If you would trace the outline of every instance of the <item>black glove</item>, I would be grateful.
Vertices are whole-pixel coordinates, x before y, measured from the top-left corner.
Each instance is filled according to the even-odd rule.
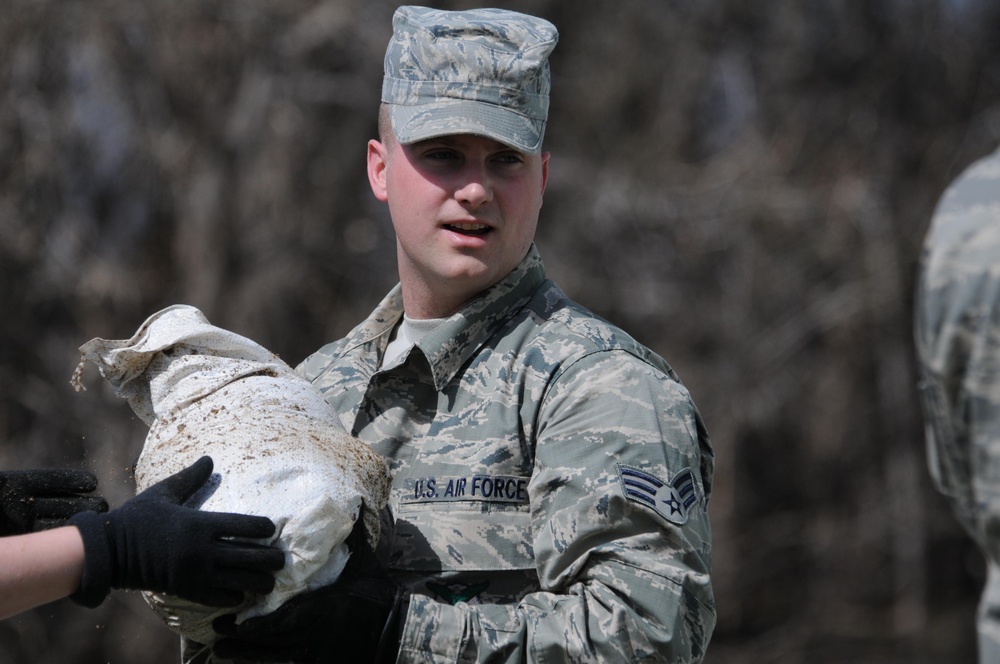
[[[79,528],[84,542],[85,560],[81,588],[71,599],[89,608],[99,605],[112,587],[162,592],[205,605],[225,607],[236,606],[244,600],[244,592],[269,593],[274,587],[273,571],[283,568],[285,554],[277,548],[233,540],[228,538],[267,538],[274,534],[275,525],[265,517],[201,511],[181,505],[210,478],[213,466],[212,458],[205,456],[187,468],[155,484],[106,515],[88,513],[75,515],[68,522]]]
[[[107,512],[108,506],[103,497],[82,495],[92,493],[97,488],[97,478],[91,473],[80,470],[47,469],[0,472],[0,536],[22,534],[63,525],[69,517],[81,511]]]
[[[224,616],[214,620],[213,627],[223,637],[213,647],[214,654],[222,659],[239,659],[260,662],[333,663],[394,662],[398,654],[409,595],[398,583],[391,579],[377,561],[365,535],[365,530],[360,520],[347,541],[352,555],[335,584],[293,598],[270,614],[235,624],[235,615]]]

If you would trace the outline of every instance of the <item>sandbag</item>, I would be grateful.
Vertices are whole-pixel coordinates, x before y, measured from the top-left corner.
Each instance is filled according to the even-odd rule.
[[[321,393],[274,354],[245,337],[211,325],[197,308],[176,304],[149,317],[130,340],[94,339],[80,347],[82,359],[72,381],[80,390],[82,368],[91,361],[149,428],[135,472],[137,493],[208,454],[213,458],[215,471],[207,486],[188,502],[205,510],[268,516],[275,524],[278,533],[270,540],[286,552],[285,568],[277,573],[274,591],[266,596],[250,596],[244,604],[231,610],[207,607],[159,593],[143,592],[146,601],[176,633],[208,646],[217,638],[210,621],[225,613],[237,613],[237,621],[271,612],[294,595],[334,582],[349,557],[345,540],[360,515],[374,548],[379,534],[379,512],[385,506],[390,484],[386,461],[364,443],[349,435]]]

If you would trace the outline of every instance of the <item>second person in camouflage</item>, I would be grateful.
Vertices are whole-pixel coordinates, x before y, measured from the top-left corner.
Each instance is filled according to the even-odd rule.
[[[557,41],[557,30],[545,20],[502,10],[451,12],[404,6],[397,11],[386,57],[379,139],[368,143],[368,173],[374,195],[387,203],[396,233],[400,283],[350,335],[319,350],[298,368],[339,412],[346,427],[390,460],[393,480],[389,520],[376,556],[357,538],[351,564],[335,585],[293,600],[270,616],[217,627],[226,637],[215,646],[218,655],[259,661],[544,662],[698,662],[704,655],[716,621],[711,581],[711,536],[707,510],[713,471],[713,452],[693,400],[666,362],[623,332],[567,298],[546,276],[534,240],[550,159],[541,149],[548,108],[549,56]]]
[[[936,487],[947,499],[961,523],[978,544],[987,562],[987,581],[980,602],[977,624],[980,663],[1000,663],[1000,149],[972,165],[949,187],[939,204],[926,239],[920,269],[916,307],[916,343],[920,368],[929,468]]]

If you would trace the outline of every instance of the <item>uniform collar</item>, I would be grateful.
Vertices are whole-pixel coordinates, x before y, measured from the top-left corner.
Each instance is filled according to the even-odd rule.
[[[524,259],[508,275],[475,298],[433,332],[424,337],[417,345],[425,355],[431,368],[436,389],[443,389],[467,361],[499,328],[505,321],[522,308],[545,279],[544,267],[536,247],[532,244]]]
[[[423,353],[430,367],[436,390],[443,389],[472,355],[493,335],[506,320],[523,306],[545,279],[544,267],[536,247],[532,245],[525,257],[506,277],[486,290],[417,343],[416,347]],[[383,351],[393,327],[403,314],[401,287],[397,284],[353,335],[355,339],[348,345],[354,347],[381,338],[379,353]]]

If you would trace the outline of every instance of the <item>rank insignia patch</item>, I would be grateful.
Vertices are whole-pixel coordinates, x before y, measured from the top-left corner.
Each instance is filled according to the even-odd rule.
[[[626,498],[640,504],[647,506],[668,521],[676,525],[684,525],[688,520],[691,508],[698,500],[694,476],[690,468],[685,468],[676,474],[669,483],[645,471],[618,463],[617,468],[623,492]]]

